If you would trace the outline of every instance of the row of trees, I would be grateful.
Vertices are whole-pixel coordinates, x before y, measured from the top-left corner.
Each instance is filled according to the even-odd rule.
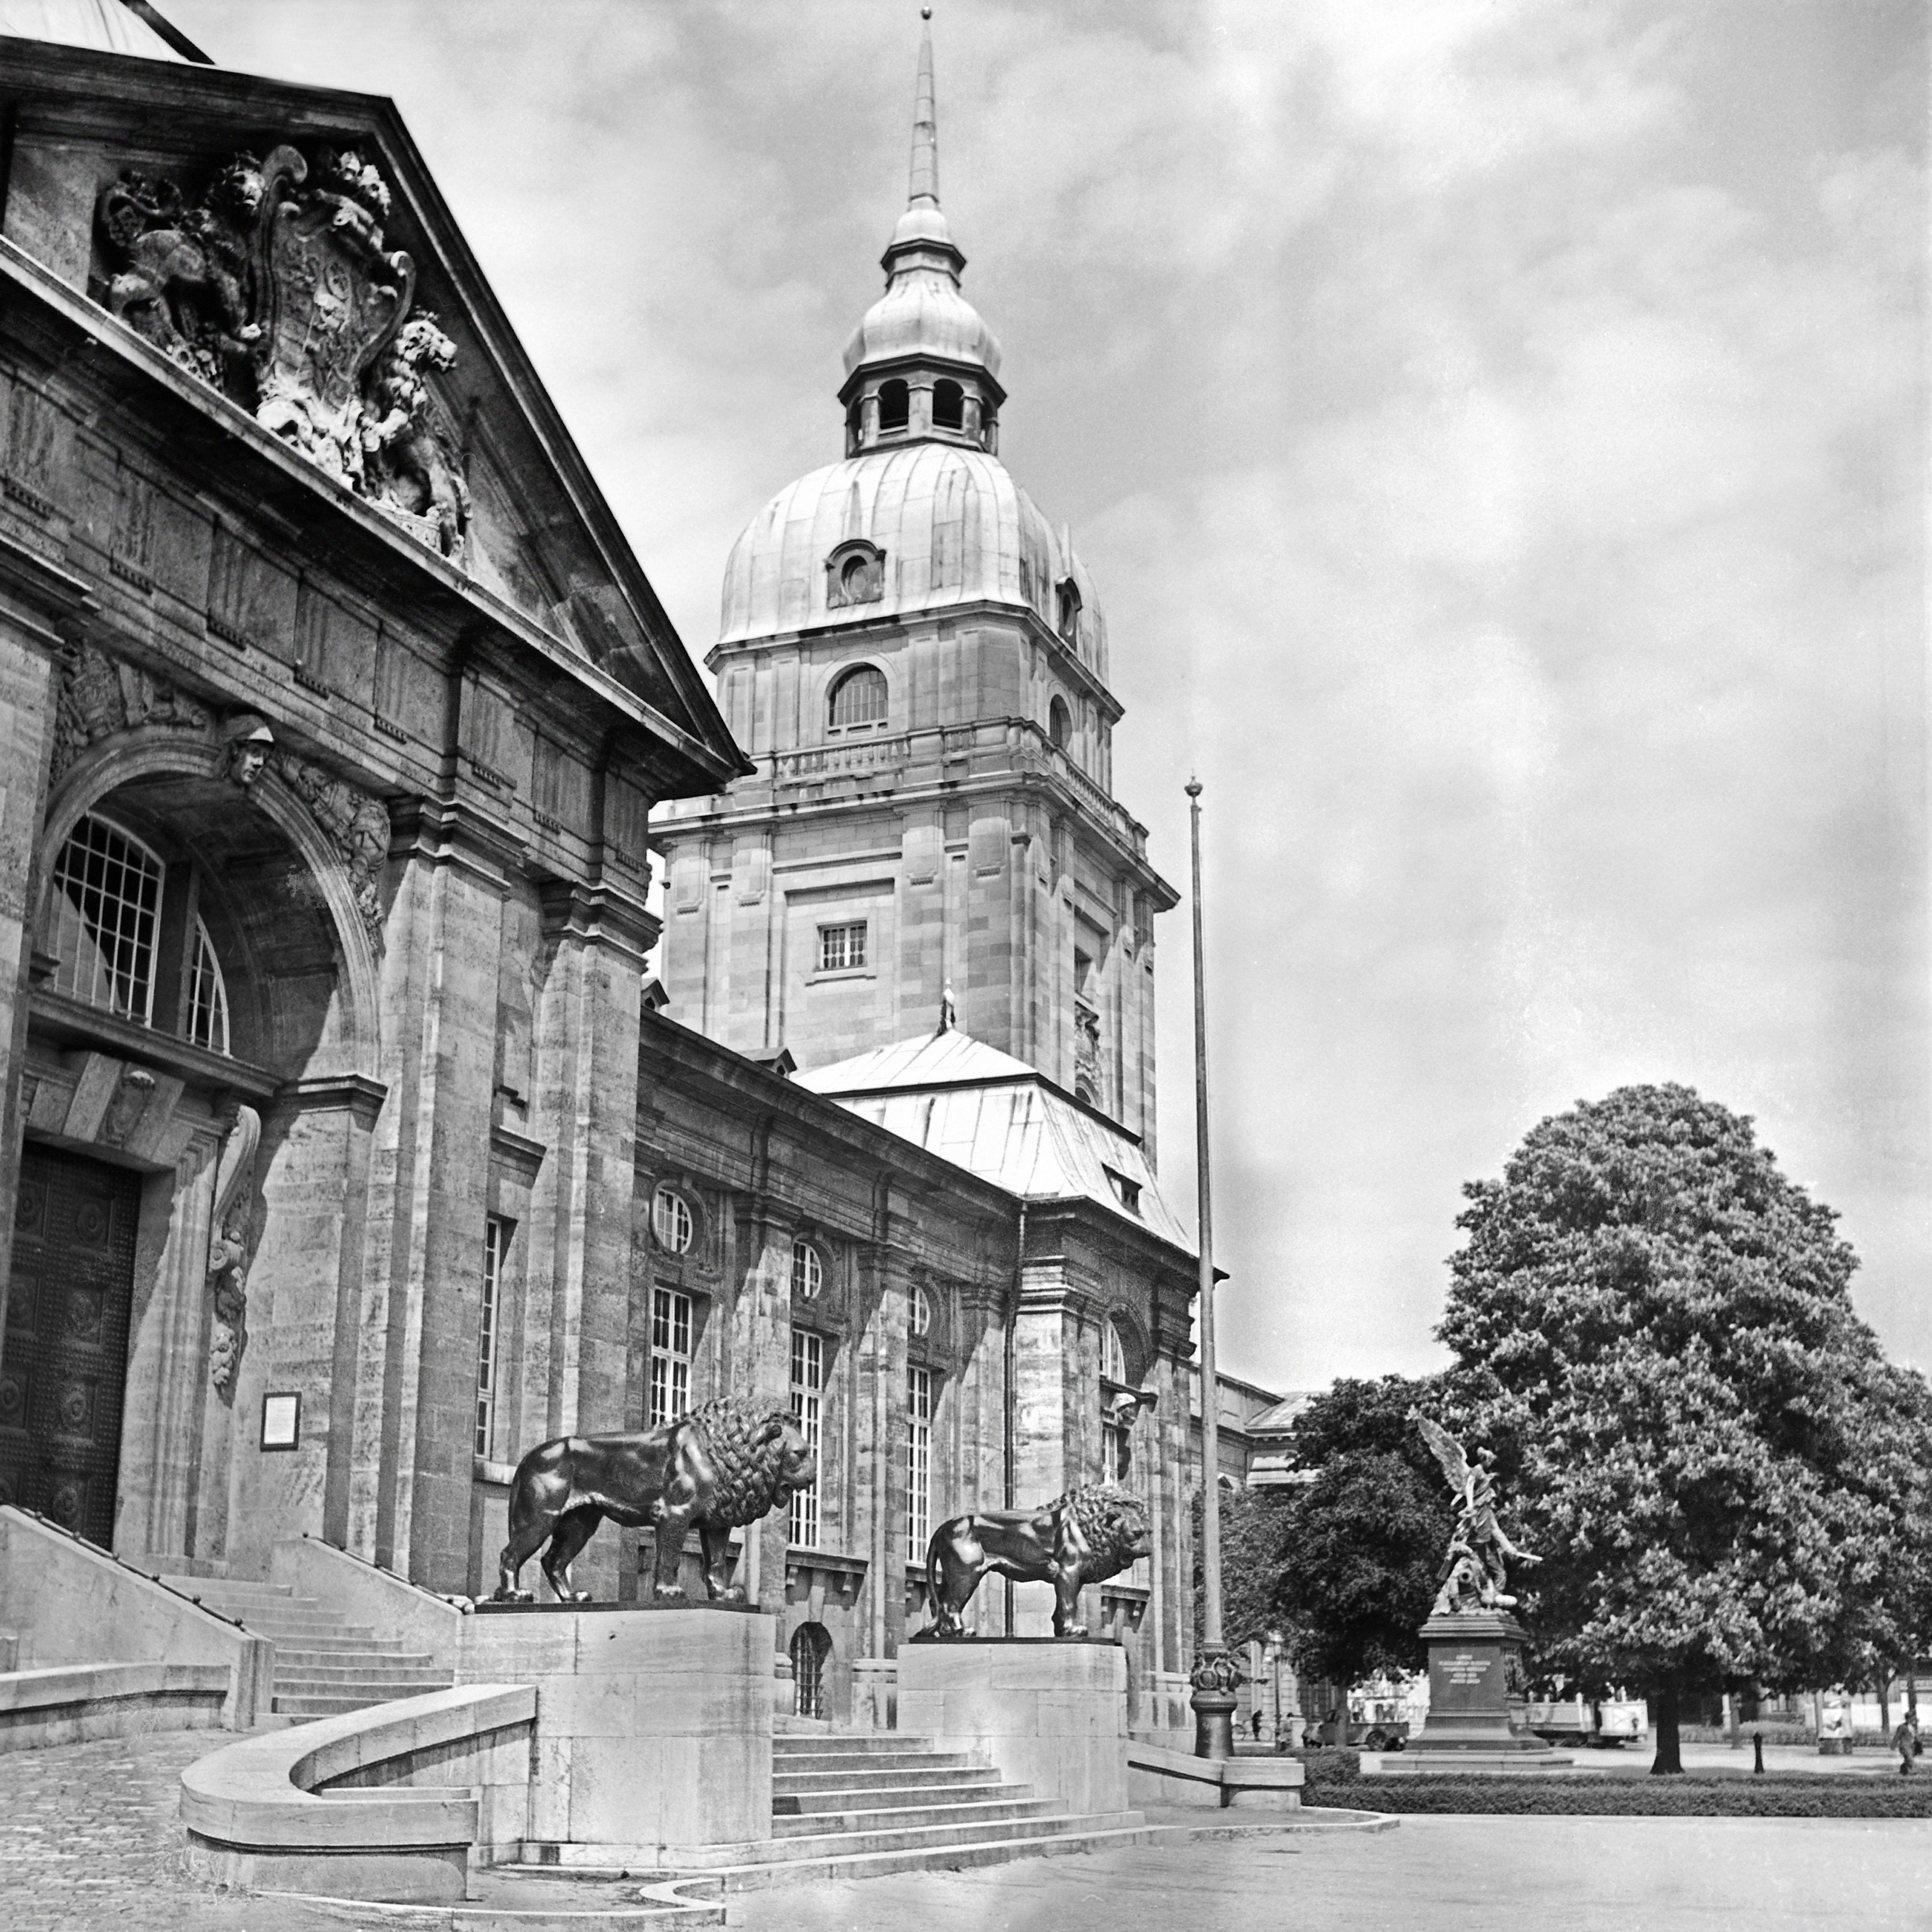
[[[1639,1686],[1654,1704],[1658,1772],[1680,1770],[1678,1714],[1687,1697],[1756,1684],[1776,1691],[1873,1682],[1932,1646],[1932,1395],[1922,1377],[1890,1362],[1850,1303],[1856,1256],[1834,1232],[1834,1214],[1780,1173],[1749,1122],[1678,1085],[1629,1088],[1538,1124],[1496,1180],[1471,1184],[1440,1337],[1455,1360],[1436,1377],[1339,1382],[1297,1418],[1293,1450],[1305,1486],[1241,1497],[1230,1515],[1223,1561],[1234,1640],[1285,1624],[1298,1672],[1340,1682],[1424,1664],[1418,1631],[1430,1608],[1453,1514],[1448,1491],[1408,1416],[1420,1406],[1468,1442],[1493,1448],[1511,1536],[1546,1561],[1517,1578],[1538,1671],[1590,1695]]]

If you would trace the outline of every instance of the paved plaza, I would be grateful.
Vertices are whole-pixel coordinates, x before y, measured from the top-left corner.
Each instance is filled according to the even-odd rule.
[[[1309,1832],[1027,1862],[985,1870],[932,1874],[752,1894],[734,1905],[746,1932],[1220,1932],[1305,1926],[1328,1932],[1375,1932],[1425,1922],[1432,1932],[1489,1932],[1558,1925],[1566,1932],[1689,1932],[1722,1927],[1780,1932],[1838,1920],[1870,1929],[1932,1925],[1932,1822],[1414,1817],[1374,1834]],[[0,1756],[0,1923],[10,1932],[86,1932],[109,1927],[171,1932],[339,1932],[358,1914],[326,1915],[287,1900],[214,1894],[190,1885],[182,1871],[175,1795],[180,1768],[220,1739],[188,1732]],[[592,1904],[586,1887],[569,1904]]]

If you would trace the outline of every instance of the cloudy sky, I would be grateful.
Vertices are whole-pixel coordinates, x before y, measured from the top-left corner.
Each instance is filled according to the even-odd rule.
[[[1226,1365],[1279,1388],[1430,1364],[1462,1181],[1491,1174],[1538,1118],[1625,1082],[1678,1078],[1755,1118],[1788,1171],[1837,1208],[1864,1261],[1858,1300],[1896,1353],[1932,1367],[1932,1048],[1926,1014],[1924,29],[1912,0],[1118,0],[1059,4],[940,0],[936,14],[943,199],[1006,357],[1002,454],[1054,520],[1069,519],[1106,601],[1123,722],[1115,778],[1171,878],[1185,885],[1186,775],[1204,782]],[[902,199],[918,20],[910,0],[162,0],[224,64],[393,94],[694,654],[713,640],[721,569],[734,535],[782,483],[841,453],[838,351],[879,284],[876,262]],[[1186,912],[1164,929],[1162,1138],[1172,1191],[1192,1201]]]

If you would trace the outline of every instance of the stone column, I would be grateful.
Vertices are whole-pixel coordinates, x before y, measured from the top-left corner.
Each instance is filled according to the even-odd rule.
[[[372,1154],[369,1208],[359,1310],[347,1528],[353,1550],[433,1588],[459,1588],[466,1577],[478,1303],[487,1210],[500,956],[508,852],[460,805],[422,802],[399,827],[392,856],[403,863],[388,916],[382,977],[383,1075],[393,1099],[381,1114]]]
[[[149,1292],[130,1325],[116,1540],[121,1552],[219,1556],[224,1552],[208,1542],[196,1488],[199,1470],[212,1462],[205,1438],[212,1400],[208,1351],[211,1310],[207,1279],[211,1218],[220,1134],[212,1122],[193,1138],[170,1178],[166,1223]],[[226,1484],[226,1454],[213,1470]]]
[[[531,1191],[525,1244],[522,1426],[516,1453],[571,1430],[617,1430],[625,1426],[628,1379],[635,1146],[638,1100],[639,995],[644,957],[655,930],[636,908],[587,888],[556,886],[544,896],[544,970],[533,1020],[535,1079],[527,1132],[548,1150]],[[600,1600],[617,1598],[619,1571],[627,1552],[634,1570],[637,1536],[607,1533],[594,1539],[574,1568],[578,1586]],[[473,1399],[477,1326],[467,1328],[471,1394]]]
[[[904,1566],[909,1555],[905,1546],[908,1343],[910,1307],[917,1274],[886,1243],[874,1244],[867,1272],[875,1287],[858,1355],[856,1381],[857,1463],[852,1484],[855,1516],[849,1547],[866,1553],[869,1566],[860,1607],[868,1656],[881,1658],[896,1654],[904,1628]],[[875,1213],[875,1222],[886,1220],[883,1204]],[[890,1183],[879,1177],[880,1196]]]
[[[306,1076],[290,1083],[283,1102],[264,1123],[254,1180],[266,1212],[248,1276],[248,1339],[236,1380],[232,1413],[245,1421],[232,1446],[233,1472],[226,1554],[238,1575],[262,1574],[276,1540],[307,1533],[341,1542],[347,1533],[354,1437],[356,1319],[361,1300],[373,1133],[386,1094],[379,1082],[352,1075]],[[292,1391],[301,1396],[299,1444],[293,1451],[263,1451],[249,1426],[259,1420],[264,1394]]]
[[[76,619],[91,601],[83,584],[10,539],[0,537],[0,1334],[3,1334],[22,1120],[21,1084],[26,1046],[29,966],[34,946],[33,917],[38,890],[37,849],[44,816],[56,712],[61,640],[56,627]]]
[[[753,1166],[757,1192],[738,1201],[737,1249],[744,1267],[729,1312],[724,1393],[766,1400],[779,1408],[789,1408],[791,1340],[790,1259],[794,1230],[790,1222],[776,1219],[763,1195],[770,1120],[760,1120],[754,1129]],[[788,1511],[777,1508],[745,1531],[747,1546],[740,1574],[760,1608],[778,1617],[782,1630],[785,1603]]]

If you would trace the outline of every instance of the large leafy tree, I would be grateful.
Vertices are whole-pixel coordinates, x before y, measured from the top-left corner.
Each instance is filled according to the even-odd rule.
[[[1426,1661],[1418,1632],[1429,1612],[1453,1519],[1452,1498],[1408,1415],[1412,1407],[1436,1408],[1444,1396],[1438,1381],[1389,1376],[1377,1380],[1342,1379],[1313,1399],[1294,1420],[1292,1437],[1293,1463],[1307,1480],[1292,1492],[1285,1515],[1283,1552],[1273,1592],[1274,1604],[1292,1628],[1292,1654],[1298,1674],[1345,1684],[1379,1672],[1416,1670]]]
[[[1749,1122],[1679,1085],[1631,1087],[1539,1124],[1494,1180],[1471,1184],[1442,1337],[1457,1354],[1460,1420],[1498,1451],[1508,1522],[1546,1565],[1523,1575],[1540,1670],[1564,1672],[1586,1688],[1640,1685],[1657,1706],[1657,1772],[1679,1770],[1679,1702],[1686,1694],[1756,1682],[1789,1689],[1866,1679],[1906,1650],[1926,1600],[1925,1474],[1932,1442],[1924,1383],[1887,1362],[1849,1298],[1856,1258],[1828,1209],[1782,1174]]]

